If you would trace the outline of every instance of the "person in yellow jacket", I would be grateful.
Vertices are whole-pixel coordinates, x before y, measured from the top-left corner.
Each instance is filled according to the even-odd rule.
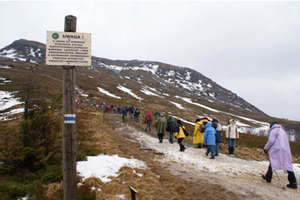
[[[177,120],[177,125],[176,129],[175,138],[179,139],[178,140],[178,143],[180,147],[180,150],[178,150],[184,152],[186,148],[182,143],[183,139],[186,137],[183,130],[184,129],[186,128],[183,126],[181,121],[179,120]]]
[[[193,144],[197,144],[197,148],[202,148],[203,138],[204,132],[203,134],[201,133],[200,132],[200,126],[202,123],[203,122],[199,119],[196,119],[195,128],[194,126],[193,140]]]

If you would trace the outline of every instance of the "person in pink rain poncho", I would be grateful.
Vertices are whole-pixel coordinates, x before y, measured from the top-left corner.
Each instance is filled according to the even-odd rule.
[[[273,173],[273,171],[278,170],[283,170],[285,174],[288,174],[289,185],[288,183],[287,187],[295,189],[297,189],[297,182],[293,169],[291,153],[289,142],[287,135],[287,133],[283,130],[281,125],[276,123],[277,122],[272,122],[270,126],[271,129],[268,137],[268,141],[265,146],[264,149],[265,153],[269,154],[269,158],[270,162],[268,170],[266,174],[267,175],[262,175],[262,178],[268,182],[271,182]]]

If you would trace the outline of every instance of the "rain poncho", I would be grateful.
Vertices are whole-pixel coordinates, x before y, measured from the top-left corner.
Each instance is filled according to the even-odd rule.
[[[272,168],[272,171],[279,170],[283,170],[285,174],[288,171],[293,171],[292,160],[290,147],[288,138],[286,133],[282,128],[282,126],[278,124],[274,124],[271,128],[271,130],[269,134],[268,141],[265,146],[264,149],[269,151],[269,157]]]

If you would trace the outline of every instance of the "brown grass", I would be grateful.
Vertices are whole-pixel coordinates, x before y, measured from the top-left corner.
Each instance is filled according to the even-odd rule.
[[[84,119],[81,119],[85,127],[87,133],[93,138],[88,141],[89,144],[96,147],[99,153],[104,153],[108,155],[118,154],[119,156],[129,158],[133,157],[143,161],[147,164],[148,168],[146,169],[133,169],[129,167],[122,167],[119,171],[117,177],[110,177],[112,181],[102,184],[98,184],[98,187],[102,189],[96,191],[96,196],[98,200],[122,199],[116,195],[124,195],[126,199],[130,199],[130,185],[138,191],[136,198],[140,200],[159,200],[172,199],[176,200],[207,199],[238,199],[239,196],[223,189],[221,190],[221,186],[199,182],[188,181],[172,174],[157,163],[152,160],[155,155],[155,152],[142,151],[139,144],[131,141],[125,138],[114,131],[113,128],[119,126],[111,116],[120,117],[122,116],[105,114],[105,124],[103,124],[103,114],[99,108],[86,106],[81,106],[77,109],[78,117],[80,117],[83,113]],[[83,182],[83,185],[91,187],[96,187],[95,179],[92,178],[91,180]],[[136,128],[142,130],[146,127],[144,123],[134,123]],[[150,134],[156,135],[154,128]]]
[[[47,199],[55,199],[58,194],[63,192],[63,184],[62,182],[60,183],[53,183],[46,186],[45,187],[44,198]]]

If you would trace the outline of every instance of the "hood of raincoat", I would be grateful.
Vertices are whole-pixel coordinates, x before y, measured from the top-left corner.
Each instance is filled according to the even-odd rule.
[[[213,127],[210,125],[212,124],[208,122],[205,126],[206,128]]]
[[[212,122],[219,122],[217,119],[213,118]]]
[[[175,123],[175,119],[171,116],[170,116],[167,121],[170,122],[170,121],[174,121]]]

